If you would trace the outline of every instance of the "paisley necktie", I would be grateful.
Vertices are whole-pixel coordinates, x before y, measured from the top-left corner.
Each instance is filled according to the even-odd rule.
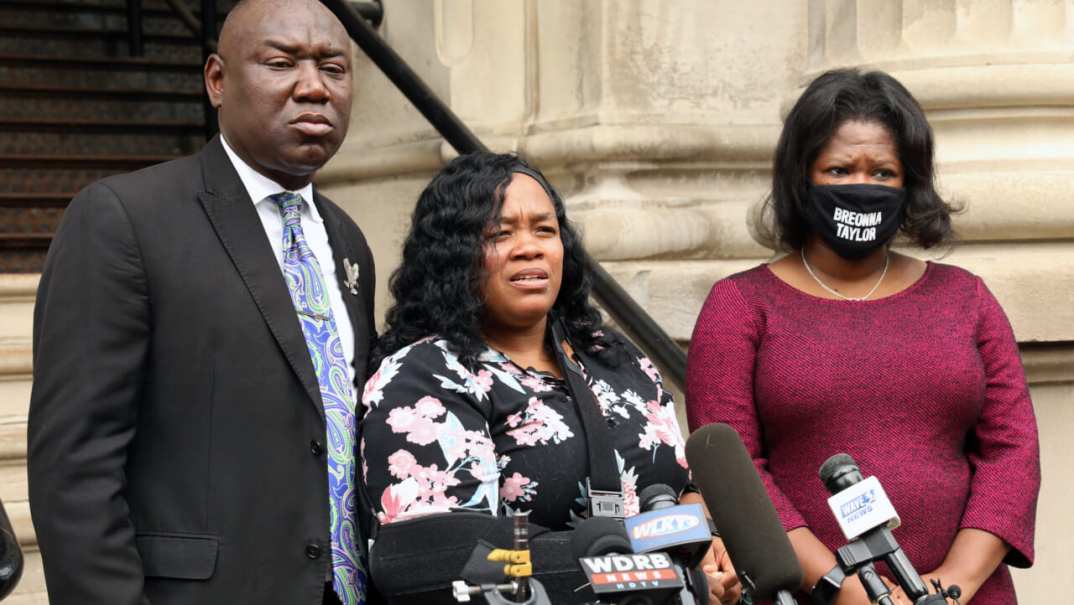
[[[269,197],[279,207],[283,220],[284,276],[302,328],[319,385],[326,421],[326,454],[330,509],[333,586],[343,605],[359,605],[365,602],[366,577],[359,556],[359,536],[355,506],[355,394],[329,300],[327,287],[317,259],[306,241],[300,222],[303,199],[296,193],[284,192]]]

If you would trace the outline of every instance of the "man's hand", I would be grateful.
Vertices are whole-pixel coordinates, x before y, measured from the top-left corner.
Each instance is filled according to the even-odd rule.
[[[707,577],[710,600],[726,605],[735,603],[741,598],[742,588],[731,561],[721,539],[714,537],[710,548],[701,562],[700,567]]]

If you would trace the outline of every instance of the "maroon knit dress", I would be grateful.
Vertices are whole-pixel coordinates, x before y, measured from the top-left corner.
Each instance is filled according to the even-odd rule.
[[[864,475],[878,477],[903,522],[894,535],[920,574],[940,566],[959,528],[979,528],[995,534],[1012,547],[1005,563],[1024,567],[1032,563],[1035,513],[1040,477],[1036,422],[1011,326],[997,301],[978,277],[950,265],[929,263],[923,276],[909,288],[886,298],[861,302],[823,299],[806,294],[778,279],[765,264],[715,283],[698,319],[689,351],[686,403],[691,430],[712,422],[726,422],[739,431],[787,531],[805,525],[833,551],[846,542],[825,501],[829,496],[818,477],[818,467],[831,455],[845,451],[857,461]],[[974,597],[972,605],[1007,605],[1017,602],[1007,565],[1001,565]]]

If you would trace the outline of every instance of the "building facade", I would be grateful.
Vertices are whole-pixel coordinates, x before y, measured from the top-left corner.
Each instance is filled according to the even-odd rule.
[[[1036,567],[1014,572],[1021,603],[1043,603],[1074,590],[1074,533],[1065,517],[1074,492],[1074,308],[1074,0],[678,0],[669,3],[634,0],[385,0],[385,20],[380,30],[387,40],[492,149],[518,152],[547,173],[566,198],[571,217],[582,226],[587,247],[673,337],[686,346],[699,308],[714,281],[769,259],[774,253],[754,239],[752,225],[769,184],[771,156],[784,114],[810,79],[830,68],[851,66],[888,71],[904,83],[925,107],[937,137],[940,192],[967,207],[955,220],[961,242],[939,255],[984,277],[1010,317],[1022,350],[1041,433],[1043,482],[1038,518]],[[388,307],[387,278],[396,264],[412,205],[429,178],[454,152],[359,51],[352,131],[338,156],[320,173],[317,184],[355,218],[371,241],[378,263],[378,312]],[[47,603],[25,497],[25,417],[30,375],[29,327],[36,277],[0,275],[0,491],[29,556],[26,577],[11,603]],[[937,254],[907,250],[926,259]]]

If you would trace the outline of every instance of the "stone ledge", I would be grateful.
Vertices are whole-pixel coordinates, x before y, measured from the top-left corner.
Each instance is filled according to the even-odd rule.
[[[5,509],[11,521],[14,532],[19,543],[22,547],[36,546],[37,542],[30,514],[30,509],[28,501],[23,500],[19,501],[4,502]]]
[[[27,452],[27,416],[6,416],[0,418],[0,461],[7,460],[20,460],[25,459]]]
[[[441,153],[443,139],[437,138],[415,142],[411,142],[368,150],[364,153],[352,152],[345,150],[336,157],[316,174],[315,181],[318,186],[327,186],[359,181],[399,176],[416,173],[432,173],[439,169],[444,163]]]
[[[1029,343],[1022,344],[1020,348],[1027,379],[1030,384],[1057,383],[1074,383],[1074,342],[1045,344]]]
[[[1000,301],[1012,324],[1019,341],[1046,343],[1074,341],[1074,242],[1028,243],[1015,246],[1006,244],[969,243],[958,246],[939,262],[961,266],[980,276]],[[677,341],[689,340],[698,313],[713,284],[720,279],[765,261],[760,258],[745,259],[660,261],[656,260],[619,261],[603,263],[605,268]],[[908,250],[911,255],[926,257],[920,251]]]
[[[0,338],[0,376],[29,376],[32,372],[32,345],[27,339],[7,338]]]
[[[33,301],[35,297],[40,278],[40,274],[0,274],[0,304],[7,302],[20,302]]]
[[[1070,107],[1074,98],[1074,64],[1070,64],[1070,49],[1063,49],[1052,53],[1044,52],[980,54],[976,53],[959,56],[927,56],[854,64],[859,70],[884,70],[905,85],[927,112],[956,109],[984,109],[996,107],[1032,107],[1051,106]],[[790,92],[784,99],[781,109],[784,117],[804,90],[803,86]],[[825,71],[842,65],[826,64],[822,68],[809,71],[802,76],[802,82],[808,83]]]
[[[726,125],[695,124],[619,125],[601,124],[576,128],[536,133],[517,137],[498,135],[479,135],[489,147],[498,150],[515,150],[546,172],[576,162],[606,162],[625,161],[650,163],[682,160],[694,162],[717,161],[751,166],[768,165],[779,131],[779,125]],[[419,173],[434,173],[455,153],[441,138],[402,143],[360,151],[345,149],[316,175],[316,183],[321,186]]]

